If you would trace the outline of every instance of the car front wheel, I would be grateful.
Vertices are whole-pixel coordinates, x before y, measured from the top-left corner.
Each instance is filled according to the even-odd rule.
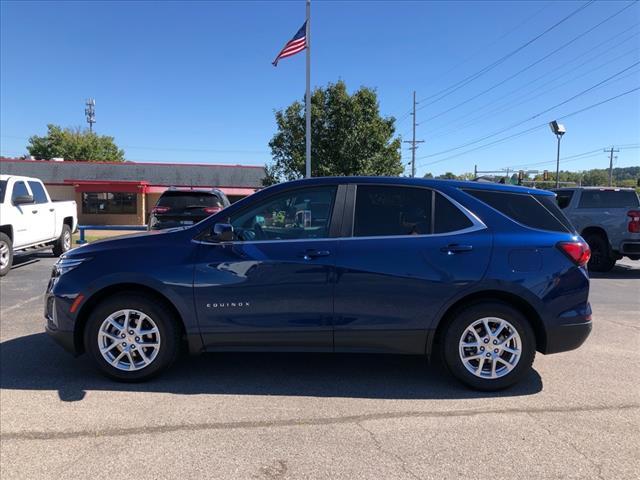
[[[478,390],[491,391],[504,389],[518,382],[529,372],[535,356],[535,340],[533,331],[527,319],[517,310],[506,304],[490,302],[473,305],[459,312],[449,325],[444,336],[443,353],[445,364],[454,376],[468,386]]]
[[[177,321],[161,303],[138,295],[119,295],[105,299],[90,313],[85,334],[85,348],[98,368],[108,376],[116,380],[133,382],[146,380],[166,369],[174,362],[178,354],[180,342],[180,331]]]

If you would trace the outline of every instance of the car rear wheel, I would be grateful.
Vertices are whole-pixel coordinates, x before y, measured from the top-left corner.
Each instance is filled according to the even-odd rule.
[[[84,339],[86,349],[99,369],[108,376],[117,380],[134,382],[147,380],[169,367],[175,360],[179,352],[180,340],[180,331],[177,321],[162,304],[139,295],[119,295],[105,299],[90,313]]]
[[[71,229],[67,224],[63,224],[62,231],[60,237],[56,241],[53,246],[52,251],[55,256],[59,256],[71,249],[72,241]]]
[[[1,277],[7,274],[11,268],[13,259],[13,251],[12,242],[10,238],[4,233],[0,232],[0,277]]]
[[[616,260],[610,248],[607,240],[603,235],[597,234],[586,235],[585,239],[591,251],[591,256],[588,265],[588,270],[596,272],[608,272],[615,266]]]
[[[466,385],[478,390],[491,391],[504,389],[518,382],[529,372],[535,355],[535,340],[533,330],[524,316],[509,305],[497,302],[474,304],[459,312],[449,325],[444,335],[443,350],[444,362],[452,374]]]

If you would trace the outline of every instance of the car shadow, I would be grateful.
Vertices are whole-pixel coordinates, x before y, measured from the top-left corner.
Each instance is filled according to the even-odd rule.
[[[13,261],[12,270],[36,263],[40,262],[40,259],[47,258],[54,258],[53,253],[45,251],[35,252],[23,253],[19,252],[14,256]]]
[[[625,264],[621,264],[617,263],[611,271],[602,273],[598,272],[589,272],[590,279],[623,279],[627,280],[632,279],[640,279],[640,268],[634,267]],[[638,262],[638,267],[640,267],[640,262]]]
[[[532,395],[542,390],[542,380],[534,369],[516,386],[500,392],[479,392],[468,389],[457,382],[439,365],[428,365],[423,357],[397,355],[282,353],[217,353],[191,357],[184,354],[171,369],[159,377],[148,382],[131,384],[114,382],[104,377],[92,367],[87,356],[75,358],[65,352],[43,333],[13,339],[0,343],[0,389],[57,390],[60,400],[72,402],[82,400],[87,390],[146,392],[163,392],[181,395],[206,394],[308,396],[383,399],[458,399]]]

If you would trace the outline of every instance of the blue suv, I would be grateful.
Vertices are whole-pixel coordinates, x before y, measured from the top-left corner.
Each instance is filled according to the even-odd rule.
[[[75,354],[86,352],[96,366],[107,375],[121,381],[143,381],[172,365],[185,341],[191,353],[223,351],[375,352],[434,356],[437,351],[452,374],[470,387],[486,390],[502,389],[516,382],[530,370],[536,350],[545,354],[577,349],[591,331],[591,309],[588,300],[588,247],[556,204],[553,192],[484,183],[374,177],[344,177],[301,180],[269,187],[192,226],[96,242],[67,252],[55,265],[46,295],[46,329],[60,344]]]

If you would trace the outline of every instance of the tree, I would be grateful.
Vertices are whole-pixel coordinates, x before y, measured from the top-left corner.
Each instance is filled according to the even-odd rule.
[[[401,141],[399,137],[394,138],[395,130],[395,118],[380,116],[377,94],[374,90],[364,87],[349,96],[345,82],[339,81],[334,84],[330,83],[326,88],[318,88],[313,91],[311,99],[312,124],[311,129],[312,148],[311,155],[312,176],[381,175],[397,176],[403,172],[400,153]],[[275,112],[277,131],[269,143],[274,163],[266,166],[267,174],[264,184],[271,184],[279,181],[303,178],[305,170],[305,114],[303,102],[296,101],[286,108]]]
[[[43,136],[35,135],[29,138],[29,144],[27,148],[29,154],[37,159],[63,158],[67,161],[95,161],[118,162],[124,161],[124,151],[118,148],[113,137],[98,135],[87,130],[63,128],[49,123],[47,135]]]
[[[423,177],[423,178],[428,179],[432,179],[434,178],[432,173],[431,172],[427,172]]]
[[[451,172],[447,172],[444,174],[440,175],[435,178],[438,179],[450,179],[454,180],[457,179],[457,176]]]

